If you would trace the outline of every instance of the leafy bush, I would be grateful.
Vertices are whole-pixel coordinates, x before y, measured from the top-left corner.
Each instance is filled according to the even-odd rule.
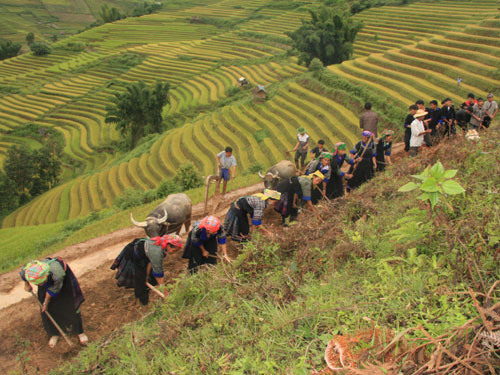
[[[85,50],[87,47],[87,43],[74,41],[68,41],[68,42],[58,45],[57,48],[58,49],[76,52],[80,52]]]
[[[199,173],[191,163],[185,163],[180,166],[176,175],[173,181],[180,185],[183,191],[198,187],[203,185],[202,179]]]
[[[255,163],[251,165],[242,172],[242,176],[243,174],[244,176],[257,174],[259,171],[263,170],[263,166],[262,165],[258,163]]]
[[[313,58],[309,66],[309,71],[313,72],[314,73],[318,73],[324,70],[324,66],[320,59],[318,58]]]
[[[21,48],[21,44],[12,42],[13,41],[7,40],[0,40],[0,60],[2,60],[13,57],[17,56]]]
[[[253,135],[255,136],[254,137],[258,143],[262,142],[265,138],[269,138],[270,136],[269,131],[266,129],[262,129],[255,131]]]
[[[240,92],[241,92],[240,88],[236,86],[232,86],[228,88],[226,92],[226,95],[229,97],[236,95]]]
[[[46,44],[42,42],[37,42],[30,44],[30,49],[33,53],[34,55],[38,56],[42,56],[50,54],[51,50],[49,46]]]
[[[172,179],[167,179],[163,181],[162,181],[155,190],[156,198],[156,199],[160,199],[165,198],[170,194],[182,192],[182,189],[180,185]]]
[[[123,195],[116,197],[113,203],[114,206],[122,210],[126,209],[147,203],[148,203],[156,198],[154,198],[148,201],[147,198],[151,199],[151,196],[147,196],[143,190],[139,189],[126,189]]]

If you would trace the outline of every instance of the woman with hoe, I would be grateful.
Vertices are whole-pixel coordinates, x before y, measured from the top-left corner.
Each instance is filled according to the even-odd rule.
[[[58,341],[60,334],[67,340],[65,333],[78,335],[79,341],[81,345],[88,345],[88,338],[83,331],[83,325],[80,310],[80,305],[84,301],[84,297],[80,287],[78,281],[70,268],[62,259],[56,258],[45,258],[47,259],[31,261],[24,265],[20,272],[21,279],[25,282],[25,290],[33,294],[32,284],[38,286],[37,297],[41,307],[42,324],[49,337],[49,347],[54,348]]]
[[[152,289],[161,295],[154,286],[164,284],[164,279],[163,260],[167,253],[171,254],[182,248],[182,239],[176,235],[165,235],[161,237],[145,238],[135,239],[124,248],[115,260],[111,268],[113,270],[118,269],[115,277],[118,286],[128,288],[134,288],[134,295],[140,301],[142,305],[147,305],[149,301],[149,291]]]

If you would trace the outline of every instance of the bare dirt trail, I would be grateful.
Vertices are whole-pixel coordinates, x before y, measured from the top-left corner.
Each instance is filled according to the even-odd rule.
[[[91,341],[97,340],[125,324],[139,319],[145,315],[149,308],[136,303],[132,291],[117,287],[114,278],[114,272],[109,269],[112,262],[126,244],[135,238],[144,236],[144,230],[136,227],[129,227],[78,244],[72,245],[52,255],[61,257],[66,260],[80,281],[86,299],[81,308],[85,332]],[[55,350],[48,348],[46,335],[41,325],[41,320],[37,303],[23,288],[23,284],[20,280],[18,270],[0,275],[0,370],[6,373],[14,372],[28,374],[44,374],[61,363],[75,356],[79,350],[78,344],[71,350],[61,339]],[[231,203],[238,197],[255,193],[262,190],[263,184],[259,183],[229,192],[217,205],[215,215],[223,217]],[[166,282],[170,283],[185,271],[187,266],[180,252],[166,257],[164,265]],[[204,202],[193,206],[193,218],[202,217],[204,210]],[[17,356],[26,350],[25,358],[30,358],[25,365]],[[231,244],[228,248],[230,255],[236,255],[235,249]],[[24,346],[25,341],[29,341],[29,347]],[[158,298],[151,294],[153,300]],[[75,345],[77,340],[73,338]]]
[[[111,263],[125,245],[135,238],[144,236],[144,232],[141,228],[129,227],[66,248],[52,255],[61,257],[67,261],[79,279],[86,298],[81,308],[85,331],[92,342],[112,333],[127,323],[138,320],[147,314],[149,308],[136,303],[132,291],[117,287],[114,278],[114,272],[109,269]],[[75,347],[71,350],[61,339],[54,350],[48,348],[46,335],[41,325],[41,320],[36,301],[25,292],[17,270],[0,275],[0,369],[5,373],[44,374],[78,354],[80,348],[75,337]],[[224,217],[230,204],[238,197],[255,193],[262,190],[263,184],[259,183],[229,192],[221,201],[212,200],[212,206],[217,206],[214,215]],[[171,283],[186,270],[187,261],[181,258],[181,251],[166,257],[164,266],[166,282]],[[393,147],[393,163],[404,155],[402,143]],[[204,202],[193,206],[193,218],[202,217],[204,210]],[[278,214],[269,215],[266,225],[273,223],[279,226],[280,219]],[[236,256],[237,248],[229,240],[228,249],[230,256]],[[155,295],[151,294],[152,301],[158,299]],[[24,342],[29,342],[27,348]]]

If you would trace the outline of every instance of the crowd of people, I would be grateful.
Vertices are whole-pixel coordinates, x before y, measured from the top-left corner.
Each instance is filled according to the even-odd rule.
[[[239,243],[248,240],[256,230],[266,235],[271,235],[271,231],[262,224],[266,208],[271,207],[280,214],[284,228],[297,219],[301,209],[310,209],[321,222],[321,213],[314,207],[321,199],[333,200],[351,191],[372,178],[377,171],[383,171],[387,165],[391,165],[393,131],[385,129],[378,135],[379,116],[373,111],[370,103],[365,103],[365,112],[360,118],[361,138],[350,151],[344,142],[337,142],[330,152],[322,139],[309,151],[311,140],[305,129],[301,126],[297,131],[294,160],[298,174],[282,179],[274,189],[265,189],[260,193],[240,197],[231,204],[223,222],[216,216],[207,216],[193,223],[184,242],[180,236],[167,234],[151,238],[138,238],[127,245],[118,256],[111,267],[116,273],[117,286],[133,288],[135,297],[144,305],[148,304],[151,289],[162,295],[155,287],[165,283],[163,261],[166,256],[183,248],[182,257],[188,260],[188,271],[194,273],[206,265],[215,265],[219,257],[229,262],[226,245],[227,238]],[[77,279],[67,264],[59,258],[47,258],[42,260],[29,262],[21,270],[20,275],[27,291],[33,292],[32,285],[38,286],[37,297],[40,303],[43,327],[49,336],[49,346],[55,347],[61,331],[78,335],[81,344],[86,346],[88,339],[83,330],[80,308],[84,298]],[[431,100],[428,108],[421,99],[409,107],[410,112],[404,122],[404,134],[405,151],[414,157],[424,144],[429,147],[445,138],[456,135],[458,126],[464,131],[487,129],[500,109],[490,93],[485,101],[470,94],[457,111],[449,98],[444,99],[439,108],[437,100]],[[231,147],[227,147],[216,155],[218,179],[216,190],[217,195],[222,182],[224,195],[228,182],[234,177],[237,164]],[[349,167],[346,172],[342,170],[345,163]],[[59,327],[55,326],[50,317],[57,321]],[[306,164],[309,155],[312,159]]]

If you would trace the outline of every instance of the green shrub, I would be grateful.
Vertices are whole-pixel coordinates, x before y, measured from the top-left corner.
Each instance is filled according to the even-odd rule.
[[[87,43],[81,42],[70,41],[65,43],[64,43],[57,46],[57,49],[65,50],[69,51],[78,52],[84,51],[87,47]]]
[[[315,58],[312,59],[310,64],[309,67],[309,71],[316,73],[320,72],[324,70],[324,66],[320,59],[315,57]]]
[[[258,143],[262,142],[265,138],[269,138],[270,136],[269,131],[266,129],[262,129],[255,131],[253,135],[255,136],[254,137]]]
[[[165,198],[169,195],[174,193],[178,193],[182,191],[182,190],[178,183],[177,183],[172,179],[167,179],[163,181],[162,181],[155,190],[155,193],[156,199],[160,199]]]
[[[257,174],[259,171],[263,170],[263,166],[262,165],[258,163],[255,163],[251,165],[242,172],[242,176],[243,174],[244,176]]]
[[[42,56],[50,54],[51,50],[49,46],[46,44],[42,42],[38,42],[30,44],[30,49],[33,53],[34,55],[38,56]]]
[[[226,95],[229,97],[236,95],[241,91],[239,87],[235,86],[232,86],[228,88],[226,92]]]
[[[113,203],[114,206],[122,210],[137,206],[149,202],[145,202],[145,192],[140,189],[126,189],[123,195],[116,197]]]
[[[21,44],[12,42],[13,41],[7,40],[0,40],[0,60],[2,60],[13,57],[17,56],[21,48]]]
[[[203,185],[202,179],[199,173],[191,163],[185,163],[180,166],[176,175],[173,181],[180,185],[181,189],[183,191],[198,187]]]

